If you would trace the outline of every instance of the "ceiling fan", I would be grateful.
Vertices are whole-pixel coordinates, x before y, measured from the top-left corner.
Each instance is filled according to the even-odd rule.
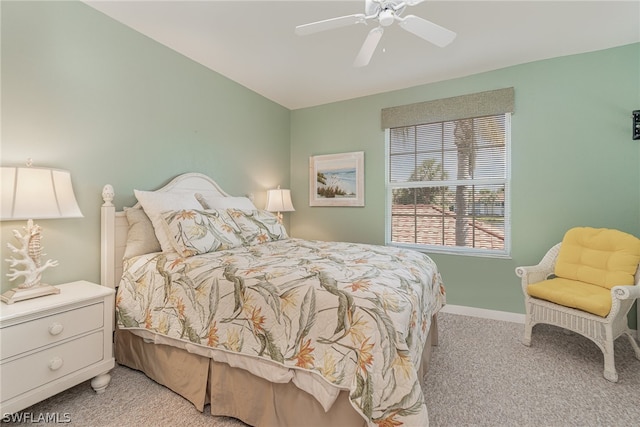
[[[378,21],[378,26],[370,30],[354,62],[354,67],[362,67],[368,65],[384,32],[384,27],[389,27],[395,20],[405,30],[439,47],[445,47],[455,39],[456,33],[427,20],[414,15],[401,16],[407,6],[413,6],[423,2],[425,0],[365,0],[365,13],[338,17],[297,26],[294,31],[299,35],[305,35],[355,24],[367,24],[368,19]]]

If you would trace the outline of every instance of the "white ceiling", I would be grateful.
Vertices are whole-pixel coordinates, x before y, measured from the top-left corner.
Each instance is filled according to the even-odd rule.
[[[290,109],[297,109],[459,77],[538,60],[618,46],[640,41],[640,0],[616,1],[494,1],[468,0],[428,1],[406,9],[404,15],[414,14],[457,32],[457,38],[447,47],[439,48],[401,29],[396,23],[387,28],[368,67],[353,68],[352,63],[372,25],[357,25],[299,37],[293,32],[296,25],[341,16],[364,12],[364,0],[230,1],[211,0],[207,1],[99,1],[87,0],[87,4],[120,22],[244,86]]]

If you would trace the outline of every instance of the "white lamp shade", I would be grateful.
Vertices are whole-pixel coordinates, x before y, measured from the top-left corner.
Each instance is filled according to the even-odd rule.
[[[291,201],[290,190],[286,189],[282,189],[278,188],[273,190],[268,190],[267,195],[266,210],[273,212],[284,212],[295,211]]]
[[[30,167],[1,167],[1,193],[0,220],[50,219],[57,218],[68,218],[83,217],[76,200],[72,186],[70,173],[64,170]]]

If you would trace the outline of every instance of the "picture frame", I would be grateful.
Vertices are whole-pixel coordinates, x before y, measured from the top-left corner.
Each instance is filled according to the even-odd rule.
[[[361,207],[365,206],[364,193],[364,152],[352,152],[348,153],[311,156],[309,166],[309,206],[340,206]]]

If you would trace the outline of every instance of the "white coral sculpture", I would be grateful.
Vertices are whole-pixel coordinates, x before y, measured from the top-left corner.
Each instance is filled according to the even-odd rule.
[[[25,231],[24,235],[17,230],[12,231],[17,240],[21,243],[21,247],[17,247],[9,243],[6,245],[16,256],[9,259],[5,259],[10,265],[10,272],[6,274],[11,282],[20,277],[24,277],[24,283],[18,286],[20,288],[29,288],[40,284],[43,271],[50,267],[54,267],[58,265],[58,261],[48,260],[43,264],[41,262],[42,249],[40,241],[41,239],[40,226],[34,225],[32,220],[28,220],[27,227],[23,227]],[[20,270],[15,267],[23,265],[24,269]]]

